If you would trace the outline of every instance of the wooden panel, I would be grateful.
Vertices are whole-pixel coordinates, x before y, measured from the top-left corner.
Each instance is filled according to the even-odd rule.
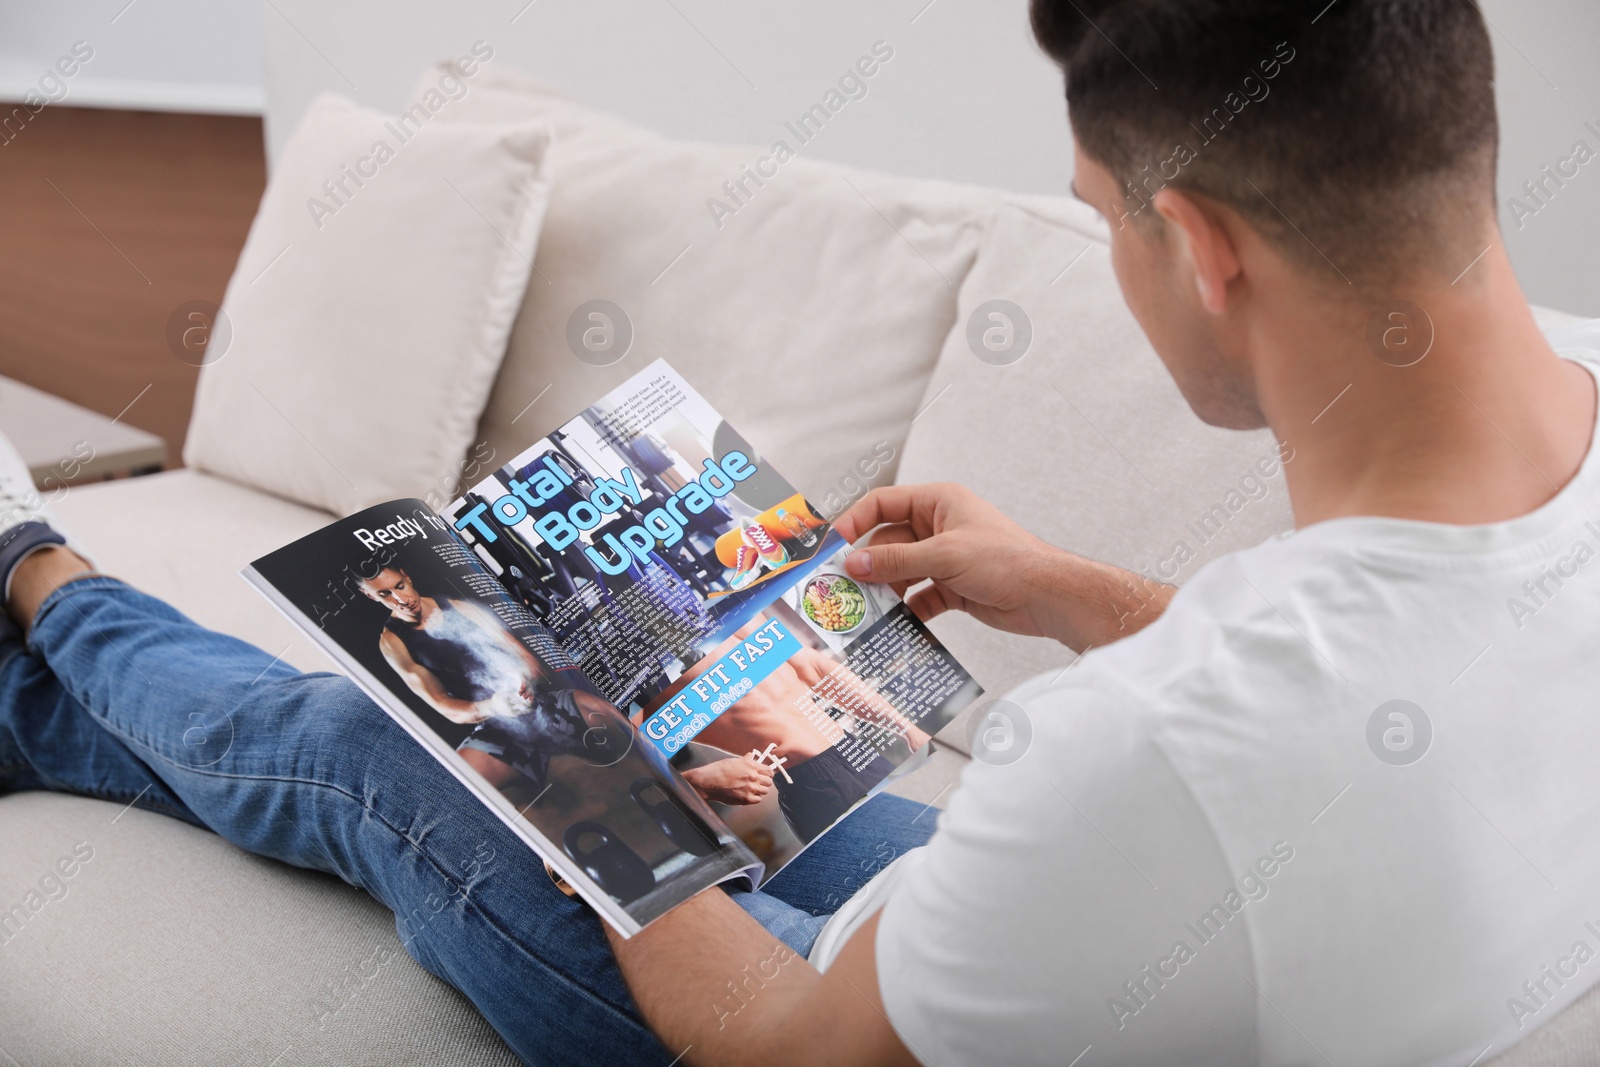
[[[197,299],[220,303],[266,182],[261,127],[257,118],[51,107],[22,121],[26,109],[6,115],[0,107],[0,231],[0,373],[113,417],[127,408],[124,421],[162,436],[169,444],[169,465],[178,465],[198,370],[177,358],[167,342],[167,319],[178,306]]]

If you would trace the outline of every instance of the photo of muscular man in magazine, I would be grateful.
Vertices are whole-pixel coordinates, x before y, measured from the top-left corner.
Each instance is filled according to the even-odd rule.
[[[476,727],[457,749],[466,762],[493,784],[506,785],[518,774],[541,793],[549,787],[549,766],[554,755],[573,755],[599,767],[616,763],[628,753],[632,736],[621,713],[605,699],[575,688],[549,689],[545,669],[529,649],[492,612],[471,600],[421,595],[409,574],[399,566],[387,566],[360,583],[366,597],[386,607],[390,614],[378,641],[384,659],[416,694],[451,722]]]

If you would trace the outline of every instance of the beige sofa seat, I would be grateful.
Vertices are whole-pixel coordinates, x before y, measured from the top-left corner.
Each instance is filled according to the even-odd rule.
[[[165,817],[98,800],[44,793],[0,797],[0,898],[8,905],[81,841],[94,851],[60,899],[47,904],[0,951],[0,1051],[26,1065],[123,1063],[190,1064],[455,1063],[498,1067],[518,1062],[467,1001],[405,956],[391,914],[367,895],[334,879],[249,855],[210,833]],[[76,487],[53,504],[60,520],[87,548],[99,568],[171,603],[203,625],[243,638],[306,670],[332,669],[327,659],[237,575],[240,564],[324,525],[332,516],[216,477],[180,469],[150,477]]]
[[[305,670],[334,670],[333,664],[271,605],[248,586],[238,572],[244,564],[331,522],[332,514],[279,498],[216,476],[183,469],[140,478],[73,487],[51,505],[60,521],[86,548],[98,568],[164,600],[204,626],[242,638]]]
[[[0,800],[0,848],[9,884],[16,875],[36,879],[81,841],[94,851],[69,882],[66,895],[48,903],[0,951],[0,1061],[38,1067],[68,1064],[462,1064],[474,1067],[508,1067],[519,1062],[465,999],[404,955],[390,913],[361,892],[333,878],[252,856],[205,831],[163,816],[91,799],[29,792]]]

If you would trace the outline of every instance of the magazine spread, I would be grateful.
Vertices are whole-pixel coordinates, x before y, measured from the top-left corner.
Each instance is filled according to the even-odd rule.
[[[657,361],[437,512],[415,498],[368,508],[254,562],[244,575],[337,660],[356,681],[625,936],[705,888],[734,878],[763,883],[921,752],[930,737],[982,691],[890,589],[850,579],[842,565],[851,548],[669,365]]]

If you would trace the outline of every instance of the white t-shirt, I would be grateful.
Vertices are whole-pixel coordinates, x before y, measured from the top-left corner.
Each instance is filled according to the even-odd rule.
[[[1578,475],[1545,507],[1512,521],[1473,528],[1368,517],[1322,522],[1205,566],[1146,631],[1089,654],[1058,678],[1037,678],[1010,695],[1031,725],[1031,747],[1012,765],[970,764],[933,840],[869,884],[825,932],[812,958],[826,964],[862,918],[883,906],[875,952],[886,1014],[924,1064],[1212,1064],[1463,1065],[1488,1059],[1551,1018],[1600,979],[1600,448],[1592,448]],[[1600,361],[1600,321],[1552,333],[1552,343],[1573,359]]]

